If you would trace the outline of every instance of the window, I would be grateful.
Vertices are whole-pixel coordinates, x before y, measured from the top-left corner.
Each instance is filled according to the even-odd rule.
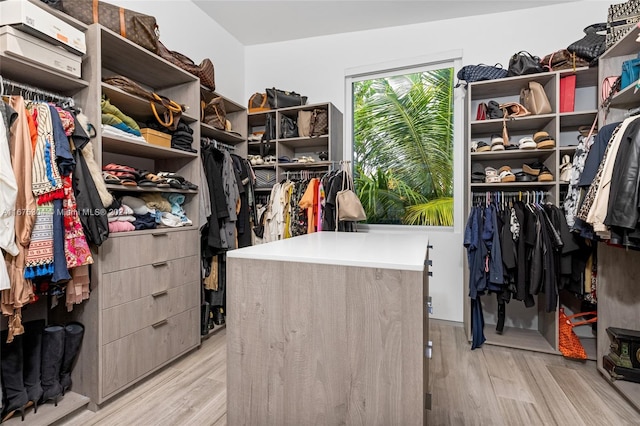
[[[453,157],[454,77],[454,67],[441,63],[436,65],[412,70],[405,69],[384,75],[367,74],[346,79],[351,86],[352,100],[353,152],[355,187],[368,217],[367,222],[374,224],[391,224],[453,226],[454,208],[453,190],[454,184]]]

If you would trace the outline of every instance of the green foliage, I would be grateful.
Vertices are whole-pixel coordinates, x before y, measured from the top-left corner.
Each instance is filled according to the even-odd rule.
[[[432,71],[363,81],[354,84],[354,149],[356,168],[356,190],[366,211],[369,223],[403,223],[450,226],[453,221],[452,201],[453,191],[453,70],[449,68]],[[449,202],[452,208],[445,207]]]

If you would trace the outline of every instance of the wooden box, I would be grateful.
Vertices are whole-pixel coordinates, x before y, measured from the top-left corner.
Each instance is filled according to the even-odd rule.
[[[142,128],[141,133],[143,137],[148,143],[168,148],[171,148],[171,135],[169,134],[158,131],[148,128]]]

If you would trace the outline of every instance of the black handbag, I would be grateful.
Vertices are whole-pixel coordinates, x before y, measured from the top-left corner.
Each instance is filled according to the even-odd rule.
[[[307,97],[301,95],[294,92],[283,91],[275,88],[266,89],[267,99],[269,104],[272,109],[282,108],[305,105],[307,101]]]
[[[296,121],[292,118],[282,115],[280,123],[280,128],[281,138],[295,138],[299,136],[298,131],[298,127]]]
[[[606,34],[599,33],[607,30],[607,23],[597,23],[584,28],[585,36],[581,39],[576,41],[567,47],[567,50],[572,53],[591,62],[599,57],[606,50]]]
[[[466,65],[459,70],[457,74],[458,82],[456,86],[457,87],[461,86],[460,79],[466,82],[465,86],[469,83],[477,81],[500,79],[507,76],[507,70],[503,68],[501,64],[497,64],[493,66],[480,64],[476,65]]]
[[[508,70],[508,76],[516,76],[532,74],[544,72],[548,70],[547,67],[542,65],[539,57],[531,55],[531,54],[525,51],[521,51],[516,53],[510,58]]]
[[[262,136],[260,147],[260,156],[264,157],[269,154],[270,149],[271,145],[270,141],[276,139],[276,120],[274,114],[267,114],[265,120],[265,127],[264,132]]]

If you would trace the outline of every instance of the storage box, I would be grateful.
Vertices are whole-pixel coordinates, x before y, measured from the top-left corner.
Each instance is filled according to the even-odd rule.
[[[63,46],[66,49],[77,55],[84,55],[86,52],[85,34],[81,31],[66,23],[62,20],[34,4],[26,0],[4,0],[0,2],[0,26],[7,25],[15,26],[20,29],[46,41]]]
[[[169,134],[158,131],[148,128],[142,128],[141,133],[143,137],[147,142],[151,144],[168,148],[171,148],[171,135]]]
[[[4,26],[0,28],[0,52],[8,56],[13,56],[39,65],[44,66],[71,76],[81,78],[81,57],[71,53],[59,46],[53,45],[9,26]]]
[[[576,75],[568,75],[560,78],[560,112],[573,112],[575,107]]]

